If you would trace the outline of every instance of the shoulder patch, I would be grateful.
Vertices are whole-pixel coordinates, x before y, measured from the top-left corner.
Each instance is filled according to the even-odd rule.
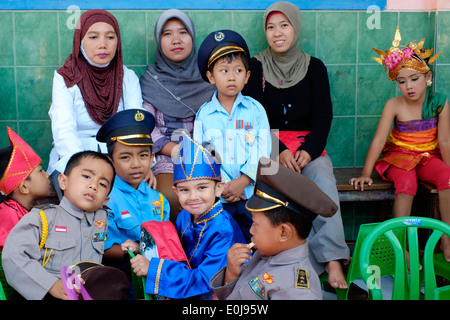
[[[36,216],[40,216],[42,214],[39,212],[43,211],[45,213],[43,214],[48,214],[51,216],[55,214],[56,211],[57,213],[57,208],[60,206],[53,204],[46,204],[45,206],[39,207],[33,207],[29,213],[32,213],[38,215]],[[39,220],[41,220],[40,217]]]
[[[296,284],[296,288],[303,289],[309,289],[309,277],[307,273],[307,270],[303,268],[298,268],[297,271]]]
[[[263,279],[262,281],[268,283],[268,284],[272,284],[274,282],[273,280],[273,276],[271,275],[267,272],[265,274],[264,272]]]
[[[254,291],[256,295],[263,299],[265,295],[265,291],[264,287],[257,276],[248,281],[248,283],[253,291]]]
[[[45,210],[51,208],[56,208],[56,205],[51,203],[49,203],[47,204],[40,209]]]
[[[94,226],[95,226],[100,229],[104,227],[106,224],[106,222],[99,219],[94,222]]]

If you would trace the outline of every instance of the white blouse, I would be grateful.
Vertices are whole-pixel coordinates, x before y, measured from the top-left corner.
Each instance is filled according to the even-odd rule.
[[[97,142],[96,137],[97,132],[101,126],[93,121],[89,115],[82,97],[81,91],[77,85],[68,89],[62,76],[55,71],[53,80],[52,99],[52,103],[49,111],[49,115],[51,120],[53,140],[53,148],[50,153],[49,166],[47,171],[50,175],[55,169],[62,173],[65,169],[67,163],[71,156],[76,153],[85,150],[99,151],[103,153],[107,153],[106,144]],[[121,99],[119,104],[118,111],[129,109],[142,109],[143,102],[139,80],[135,72],[124,66],[123,90]]]

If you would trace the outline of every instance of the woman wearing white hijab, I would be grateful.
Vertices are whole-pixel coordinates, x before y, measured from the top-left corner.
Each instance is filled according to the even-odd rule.
[[[326,66],[318,59],[300,50],[299,41],[301,26],[300,10],[294,5],[288,2],[277,2],[270,6],[264,13],[264,28],[269,47],[252,58],[250,68],[252,74],[248,83],[244,89],[243,94],[253,97],[265,107],[272,130],[279,130],[274,136],[273,151],[275,156],[281,164],[293,170],[301,172],[312,180],[339,206],[339,199],[331,161],[325,150],[326,143],[332,120],[332,107]],[[332,218],[317,217],[313,223],[313,228],[307,240],[311,252],[310,259],[317,273],[328,272],[329,282],[333,288],[346,288],[347,285],[341,264],[349,261],[349,249],[345,239],[340,208]],[[276,149],[277,142],[280,147]]]
[[[176,9],[171,9],[166,11],[160,16],[155,25],[154,34],[157,45],[157,50],[154,61],[154,65],[147,66],[146,72],[141,76],[140,81],[144,103],[144,108],[153,114],[156,120],[156,125],[152,135],[154,143],[153,150],[156,155],[156,162],[152,169],[157,181],[157,188],[168,200],[171,208],[170,219],[175,222],[177,214],[182,209],[178,202],[178,198],[172,189],[173,183],[173,163],[171,159],[171,153],[181,137],[181,130],[192,134],[193,124],[197,111],[202,104],[210,100],[215,90],[214,86],[203,80],[198,70],[195,42],[195,31],[193,21],[183,12]]]

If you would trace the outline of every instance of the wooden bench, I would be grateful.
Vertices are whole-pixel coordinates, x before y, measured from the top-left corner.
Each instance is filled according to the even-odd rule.
[[[367,185],[364,186],[364,191],[362,191],[349,184],[349,180],[353,177],[359,177],[361,174],[362,168],[334,168],[334,174],[336,179],[336,183],[339,196],[341,202],[368,201],[379,201],[394,200],[395,196],[393,183],[381,180],[382,179],[378,173],[374,171],[372,175],[373,184],[371,186]]]
[[[379,174],[374,169],[372,176],[373,183],[371,186],[365,185],[364,191],[356,190],[353,186],[349,184],[349,180],[353,177],[359,177],[363,168],[351,167],[353,168],[334,168],[334,172],[337,188],[339,195],[340,202],[379,201],[380,217],[381,219],[385,218],[391,205],[389,201],[393,201],[395,197],[395,192],[393,183],[382,180]],[[439,206],[437,189],[433,185],[423,182],[419,182],[417,197],[419,202],[425,200],[425,208],[427,215],[436,219],[440,219],[439,210]],[[35,206],[42,207],[50,203],[55,204],[59,204],[59,200],[53,188],[50,196],[44,199],[38,200]]]
[[[362,191],[349,184],[349,180],[353,177],[359,177],[361,174],[362,168],[334,168],[334,173],[336,180],[337,189],[339,194],[339,198],[341,202],[374,201],[383,201],[381,209],[383,211],[387,210],[387,201],[391,201],[395,199],[395,192],[393,183],[383,180],[378,173],[374,170],[372,174],[373,183],[371,186],[365,185],[364,187],[364,191]],[[418,190],[416,198],[417,201],[426,201],[427,210],[426,215],[439,220],[439,206],[437,189],[433,185],[423,182],[419,182]],[[387,212],[383,212],[382,215],[385,216]],[[414,213],[414,209],[415,205],[413,205],[413,215]],[[423,215],[425,213],[418,213],[419,215]]]
[[[371,186],[365,185],[364,187],[364,191],[362,191],[349,184],[349,180],[353,177],[359,177],[361,174],[362,168],[334,168],[334,176],[335,174],[337,188],[341,204],[345,203],[368,202],[372,201],[374,206],[376,206],[377,218],[378,221],[383,221],[391,216],[392,206],[392,202],[395,197],[395,192],[393,183],[385,181],[383,181],[379,174],[375,170],[372,176],[373,183]]]

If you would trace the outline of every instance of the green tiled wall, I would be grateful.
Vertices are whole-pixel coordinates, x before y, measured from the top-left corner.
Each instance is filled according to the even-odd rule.
[[[450,30],[450,12],[381,12],[379,17],[380,29],[368,29],[367,22],[373,14],[365,11],[304,11],[302,15],[302,28],[300,45],[303,50],[321,59],[328,69],[334,112],[334,120],[326,149],[336,167],[362,166],[384,104],[389,98],[399,94],[396,84],[388,80],[381,66],[370,58],[376,54],[370,47],[385,49],[391,45],[397,23],[405,42],[426,37],[426,47],[435,46],[436,51],[442,51],[435,68],[436,74],[434,83],[437,91],[450,95],[450,37],[446,31]],[[0,148],[8,145],[5,126],[10,126],[24,138],[43,158],[43,167],[47,167],[52,140],[51,135],[51,124],[47,113],[51,102],[52,80],[54,71],[61,66],[71,51],[73,30],[66,27],[72,16],[63,11],[0,11]],[[147,64],[152,63],[156,47],[153,34],[154,24],[162,11],[112,11],[119,21],[123,47],[124,63],[140,76],[144,71]],[[255,54],[267,46],[262,26],[263,11],[186,11],[195,22],[197,48],[210,31],[228,28],[240,32],[247,40],[251,54]],[[355,239],[360,223],[376,221],[376,211],[373,206],[362,203],[357,205],[343,204],[342,209],[346,238]]]

